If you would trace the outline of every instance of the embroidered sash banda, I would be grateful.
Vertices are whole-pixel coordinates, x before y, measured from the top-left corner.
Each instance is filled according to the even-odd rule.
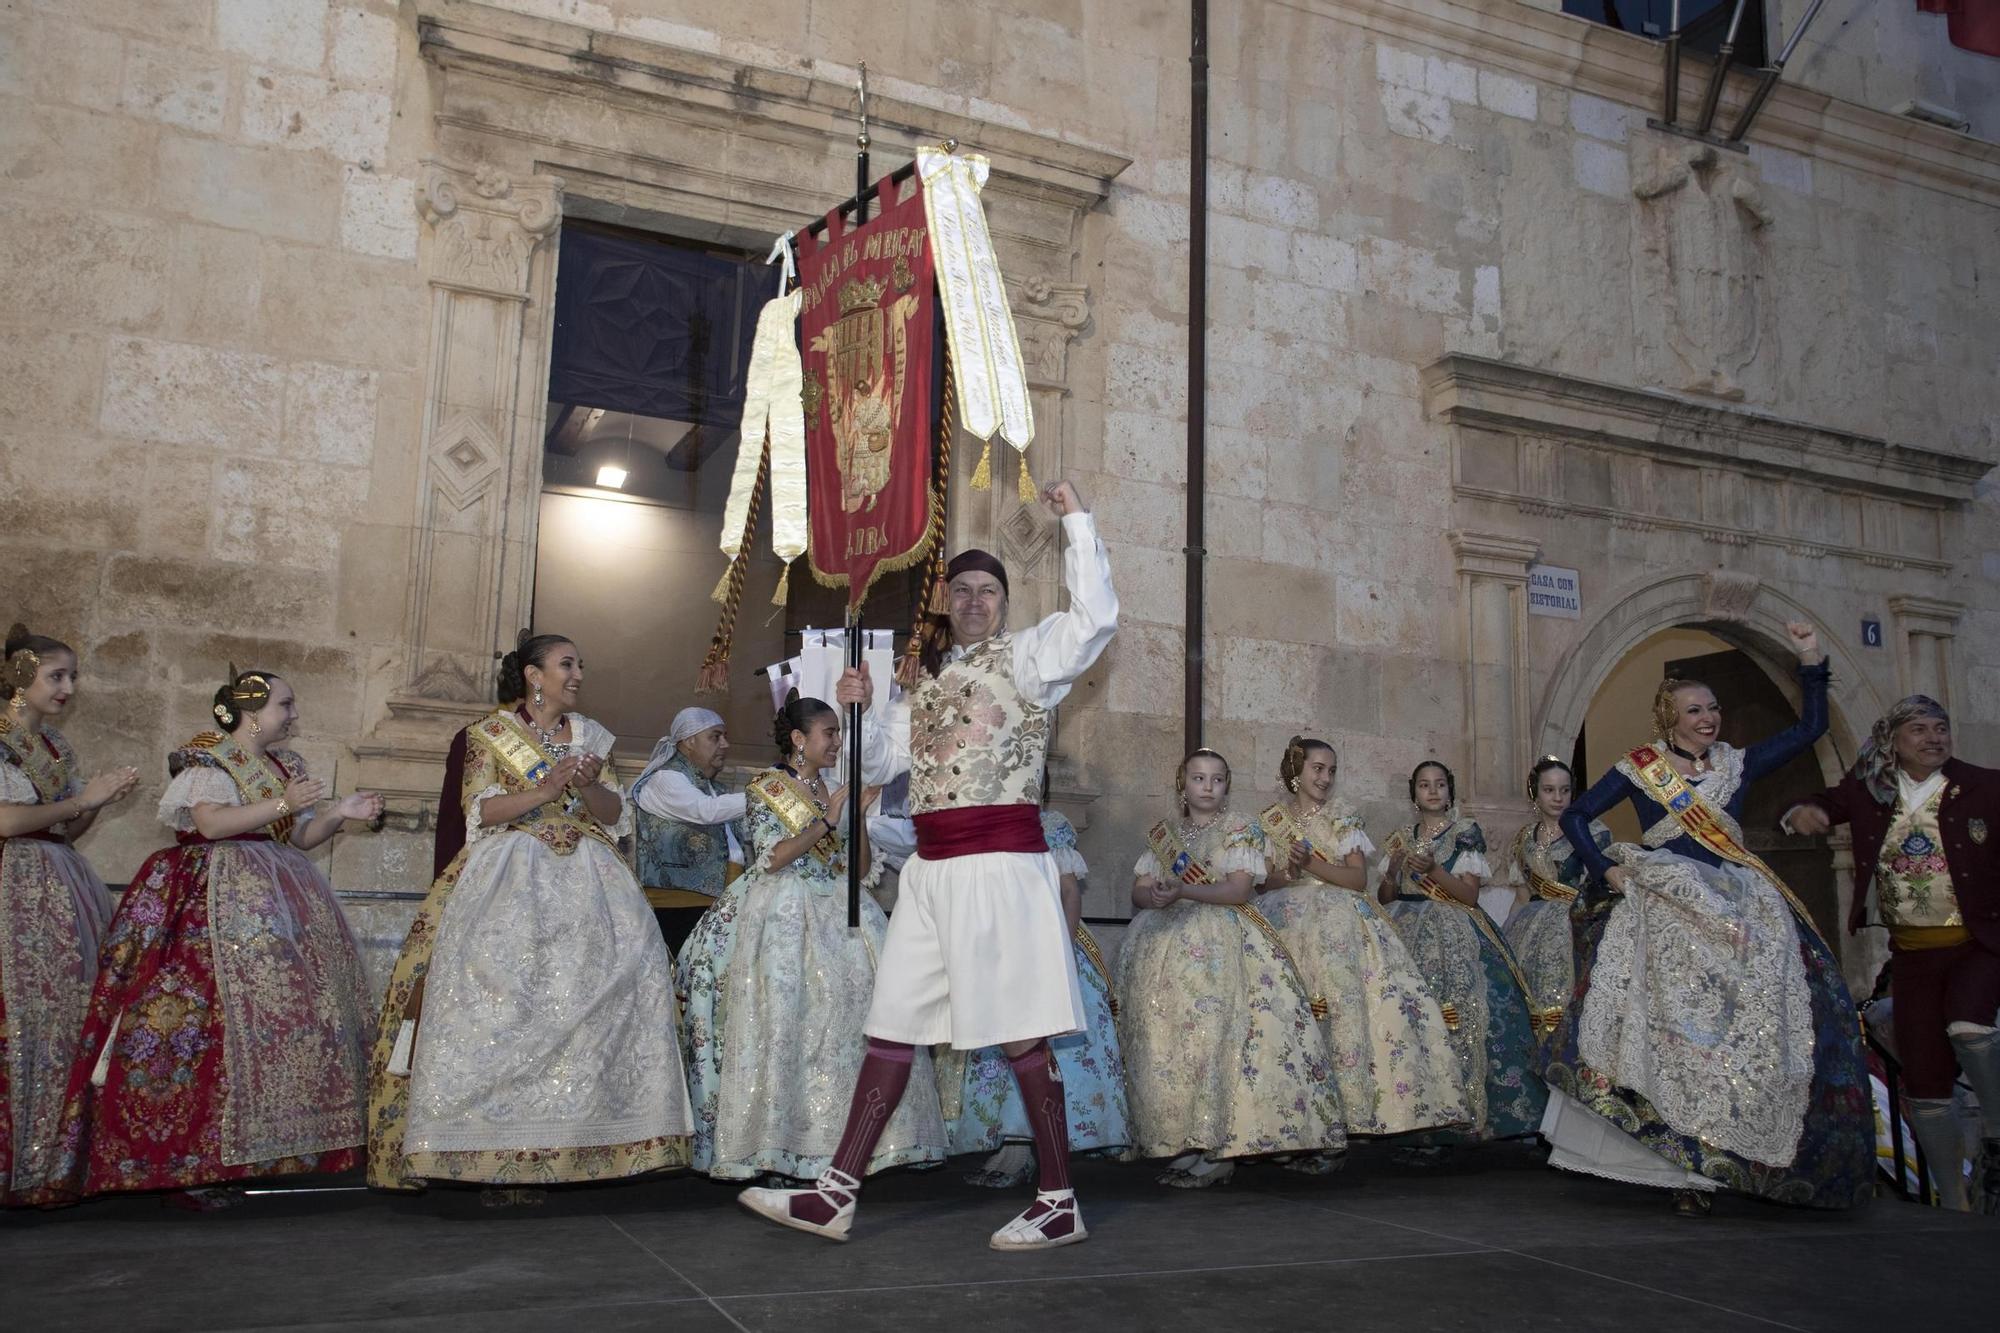
[[[0,746],[5,752],[4,760],[21,767],[34,787],[42,804],[59,801],[70,777],[68,759],[44,733],[5,725],[6,719],[0,717]]]
[[[1808,931],[1825,947],[1809,912],[1777,873],[1738,840],[1714,809],[1670,763],[1667,756],[1647,745],[1628,753],[1627,758],[1655,801],[1664,807],[1686,833],[1698,843],[1728,861],[1756,872],[1774,886],[1792,909],[1802,928]]]
[[[804,786],[789,774],[779,770],[769,770],[755,778],[747,789],[751,797],[769,809],[791,836],[797,836],[825,813]],[[819,838],[808,851],[831,870],[841,850],[841,841],[831,833]]]
[[[1531,993],[1527,981],[1511,948],[1487,914],[1476,905],[1465,903],[1436,881],[1429,871],[1415,872],[1409,868],[1408,852],[1413,849],[1411,836],[1398,827],[1389,837],[1384,849],[1392,858],[1401,852],[1404,879],[1426,898],[1467,912],[1475,928],[1495,950],[1520,989],[1525,1001]],[[1453,822],[1435,839],[1430,840],[1435,862],[1441,864],[1448,858],[1437,851],[1435,844],[1447,838],[1455,840],[1461,823]],[[1529,1007],[1532,1026],[1535,1012],[1530,1001]]]
[[[1271,806],[1259,815],[1259,823],[1269,839],[1286,846],[1288,856],[1290,846],[1296,844],[1305,846],[1309,856],[1318,852],[1303,828],[1281,802]]]
[[[1516,837],[1514,858],[1521,867],[1535,897],[1560,902],[1573,902],[1578,896],[1577,890],[1540,872],[1530,858],[1530,850],[1540,850],[1531,846],[1535,824],[1531,822],[1520,830]]]
[[[1168,821],[1159,821],[1148,834],[1148,845],[1168,877],[1199,884],[1211,884],[1215,882],[1211,874],[1184,846]]]
[[[230,776],[246,804],[282,798],[287,780],[275,772],[265,757],[253,754],[228,735],[213,730],[197,734],[183,749],[202,751]],[[264,826],[262,831],[278,842],[287,841],[296,822],[294,815],[288,814]]]
[[[524,789],[535,787],[547,778],[554,760],[523,725],[513,709],[501,709],[473,726],[467,734],[487,749],[501,769]],[[613,839],[598,821],[589,815],[579,794],[573,788],[565,793],[559,811],[546,806],[530,810],[515,821],[514,826],[535,834],[560,853],[572,850],[577,840],[560,837],[559,830],[568,830],[615,847]],[[542,837],[545,829],[558,836]]]
[[[1115,992],[1111,991],[1110,974],[1100,949],[1094,937],[1084,925],[1080,924],[1076,928],[1073,937],[1076,945],[1095,966],[1105,983],[1108,1006],[1114,1019],[1119,1015],[1119,1007]]]
[[[1215,884],[1214,875],[1185,848],[1168,820],[1155,824],[1148,836],[1148,844],[1157,860],[1173,877],[1199,884]],[[1284,959],[1303,980],[1303,976],[1278,932],[1262,914],[1248,904],[1233,904],[1229,908],[1260,931],[1275,952]],[[1324,1020],[1331,1011],[1325,997],[1308,995],[1314,1018]]]
[[[959,390],[961,424],[971,435],[988,443],[989,455],[980,468],[990,476],[990,441],[996,433],[1021,454],[1021,498],[1032,501],[1035,492],[1027,470],[1026,455],[1035,430],[1022,355],[1003,279],[993,248],[980,194],[991,168],[986,158],[975,154],[957,155],[934,147],[917,152],[955,383]],[[982,488],[976,473],[973,487]]]

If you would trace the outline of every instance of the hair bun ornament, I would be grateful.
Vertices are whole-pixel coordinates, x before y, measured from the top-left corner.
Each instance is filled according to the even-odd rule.
[[[4,677],[4,683],[10,694],[24,691],[34,682],[41,665],[41,656],[27,645],[33,637],[23,623],[15,622],[8,632],[6,643],[9,647],[0,677]]]

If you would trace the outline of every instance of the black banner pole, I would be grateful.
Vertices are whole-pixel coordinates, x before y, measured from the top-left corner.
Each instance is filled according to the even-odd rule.
[[[865,831],[863,827],[861,739],[863,711],[858,703],[849,705],[847,723],[849,743],[848,782],[848,924],[851,930],[859,927],[862,871],[859,856]],[[857,137],[855,226],[867,222],[870,166],[866,69],[865,62],[860,67],[859,97],[860,129]],[[863,665],[861,617],[859,601],[850,599],[847,618],[847,666],[857,669]]]

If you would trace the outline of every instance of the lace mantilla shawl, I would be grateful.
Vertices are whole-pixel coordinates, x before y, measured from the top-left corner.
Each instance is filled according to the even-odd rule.
[[[1810,1099],[1813,1065],[1811,998],[1794,917],[1782,894],[1755,871],[1737,865],[1714,866],[1661,849],[1683,833],[1670,815],[1644,833],[1645,848],[1620,843],[1609,854],[1631,873],[1625,894],[1613,904],[1598,950],[1578,1030],[1579,1054],[1587,1064],[1647,1099],[1673,1129],[1763,1165],[1787,1166],[1795,1159]],[[1742,784],[1743,753],[1730,747],[1694,787],[1735,836],[1741,831],[1722,806]],[[1627,759],[1617,767],[1646,791]]]

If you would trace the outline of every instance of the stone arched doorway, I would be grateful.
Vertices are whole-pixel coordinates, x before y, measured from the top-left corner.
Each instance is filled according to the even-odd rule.
[[[1794,619],[1813,623],[1834,666],[1829,730],[1812,751],[1817,780],[1830,785],[1851,763],[1861,737],[1886,705],[1861,672],[1842,665],[1856,663],[1855,650],[1809,605],[1770,585],[1731,582],[1725,575],[1682,574],[1651,578],[1623,590],[1596,616],[1550,676],[1534,711],[1537,752],[1569,756],[1597,695],[1621,665],[1667,631],[1697,629],[1756,668],[1782,696],[1784,707],[1796,710],[1799,694],[1783,626]],[[1808,854],[1789,858],[1802,874],[1831,872],[1830,901],[1827,884],[1797,886],[1804,897],[1824,900],[1815,913],[1839,956],[1850,986],[1866,986],[1881,963],[1882,947],[1870,932],[1850,940],[1838,929],[1853,896],[1852,858],[1843,832],[1832,840],[1830,866]],[[1590,775],[1578,778],[1586,784],[1602,772],[1625,743],[1638,743],[1637,735],[1593,736],[1589,748]],[[1781,847],[1762,827],[1745,831],[1760,851]],[[1719,688],[1727,717],[1730,706],[1727,686]]]

